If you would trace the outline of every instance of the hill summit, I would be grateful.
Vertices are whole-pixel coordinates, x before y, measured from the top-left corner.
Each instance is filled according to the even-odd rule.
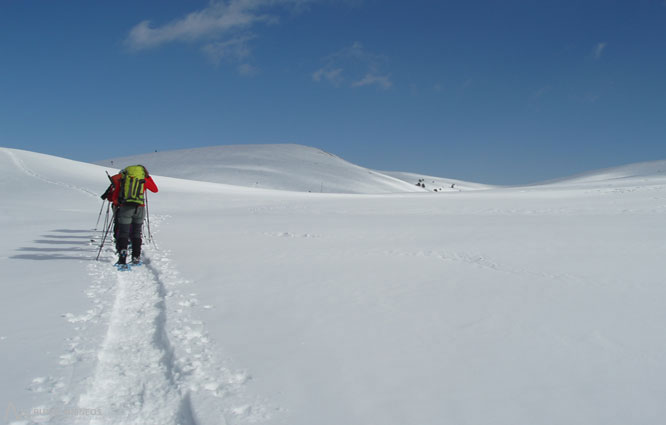
[[[240,145],[218,146],[150,153],[106,160],[97,163],[101,165],[121,168],[127,165],[136,163],[144,165],[153,174],[191,180],[230,184],[240,186],[304,192],[347,193],[378,193],[417,192],[425,190],[404,180],[353,164],[339,157],[316,148],[293,144],[276,144],[274,145]]]

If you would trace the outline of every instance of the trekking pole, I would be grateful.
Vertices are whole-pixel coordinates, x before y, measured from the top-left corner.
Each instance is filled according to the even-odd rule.
[[[148,202],[148,196],[146,191],[145,201],[146,209],[146,219],[148,234],[148,239],[150,243],[151,241],[153,245],[157,250],[157,247],[155,242],[152,236],[152,234],[150,226],[150,220]]]
[[[112,225],[115,220],[116,211],[114,210],[112,219],[109,222],[103,237],[96,259],[96,261],[99,260],[99,257],[103,248],[104,244],[109,232]]]
[[[109,187],[102,197],[103,201],[98,217],[94,231],[95,230],[97,230],[101,216],[104,204],[107,199],[107,195],[109,195],[109,190],[110,192],[111,187]],[[108,172],[106,170],[106,174],[112,185],[113,185],[113,181],[111,177]],[[106,220],[105,223],[102,229],[106,228]],[[108,219],[108,207],[107,210],[107,215],[106,219]]]
[[[111,204],[109,203],[106,211],[104,223],[102,229],[103,232],[107,227],[109,220],[109,212],[110,206]],[[94,237],[92,240],[91,238],[91,242],[93,242],[95,241]],[[97,230],[97,227],[94,229]]]
[[[107,206],[107,208],[105,216],[104,224],[103,225],[102,230],[106,229],[107,225],[108,225],[109,217],[109,212],[111,204],[110,201]]]
[[[99,223],[102,213],[105,201],[103,201],[102,205],[101,205],[97,220],[94,230],[96,231],[99,224]]]

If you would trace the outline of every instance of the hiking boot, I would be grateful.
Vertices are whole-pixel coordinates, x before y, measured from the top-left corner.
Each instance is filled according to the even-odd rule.
[[[141,265],[142,263],[142,262],[139,256],[133,256],[131,262],[131,264],[136,265]]]
[[[127,250],[122,250],[121,252],[120,250],[118,262],[116,264],[120,265],[124,265],[126,264],[127,254]]]

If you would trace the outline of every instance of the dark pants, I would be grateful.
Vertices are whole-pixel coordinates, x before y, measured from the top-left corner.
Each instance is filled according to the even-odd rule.
[[[121,205],[116,212],[116,249],[120,255],[126,254],[130,238],[132,243],[132,257],[139,257],[141,253],[142,233],[142,229],[145,212],[145,207],[138,205]]]

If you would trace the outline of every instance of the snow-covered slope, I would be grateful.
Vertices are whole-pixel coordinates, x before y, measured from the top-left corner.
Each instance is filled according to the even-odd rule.
[[[352,164],[336,156],[318,149],[294,144],[276,145],[243,145],[221,146],[151,153],[100,161],[99,165],[122,167],[131,164],[142,164],[148,168],[151,173],[184,179],[231,184],[240,186],[306,192],[343,193],[377,193],[418,192],[424,190],[402,180]]]
[[[553,184],[559,184],[564,185],[571,184],[603,182],[623,179],[627,180],[632,179],[638,179],[666,177],[666,160],[654,161],[635,163],[614,167],[591,171],[538,184],[536,185]]]
[[[383,171],[382,173],[415,185],[421,183],[426,190],[433,192],[456,192],[470,190],[481,190],[490,189],[496,187],[491,185],[478,183],[468,182],[454,179],[431,176],[416,173],[387,171]]]
[[[663,260],[666,256],[666,176],[654,175],[566,184],[456,192],[367,195],[324,194],[266,190],[164,177],[152,171],[161,192],[150,196],[150,224],[157,245],[145,245],[145,265],[128,273],[113,269],[114,254],[109,243],[97,256],[102,232],[93,229],[102,204],[98,196],[108,185],[104,167],[0,147],[0,397],[4,422],[14,425],[53,424],[217,425],[222,424],[312,425],[571,424],[662,424],[666,418],[666,340],[661,337],[666,319]]]

